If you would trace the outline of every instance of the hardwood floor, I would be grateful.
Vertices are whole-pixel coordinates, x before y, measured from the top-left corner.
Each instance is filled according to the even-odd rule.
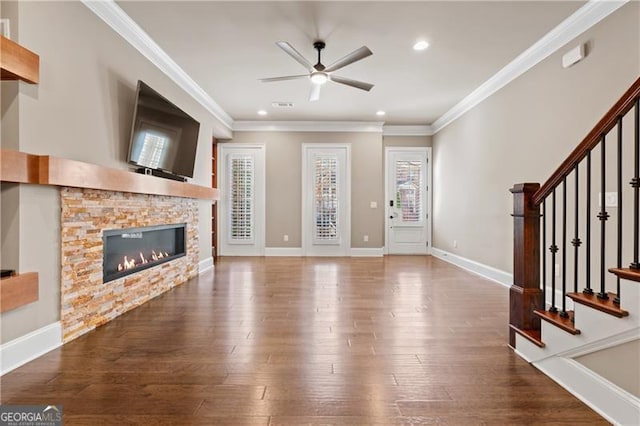
[[[375,424],[607,424],[602,418],[508,349],[508,289],[430,257],[406,257],[374,258],[221,258],[212,272],[171,291],[1,378],[1,400],[3,404],[63,404],[64,425],[142,424],[147,425],[226,424],[230,425]]]

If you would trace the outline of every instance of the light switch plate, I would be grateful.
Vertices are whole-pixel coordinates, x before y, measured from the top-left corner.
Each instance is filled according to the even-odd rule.
[[[2,18],[1,20],[0,18],[0,35],[4,36],[6,38],[10,38],[10,20],[6,18]]]
[[[370,204],[370,208],[372,209],[376,209],[377,207],[377,202],[375,201],[371,201]]]
[[[606,192],[605,195],[605,207],[608,207],[617,208],[618,206],[617,200],[618,194],[617,192]],[[602,197],[602,192],[598,193],[598,206],[602,208],[602,201],[601,203]]]

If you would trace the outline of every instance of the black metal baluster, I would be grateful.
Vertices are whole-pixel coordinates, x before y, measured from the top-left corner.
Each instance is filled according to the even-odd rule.
[[[593,294],[590,278],[591,278],[591,151],[589,151],[587,155],[587,161],[586,192],[586,245],[585,250],[586,254],[585,259],[586,268],[585,275],[586,286],[582,293],[589,295]]]
[[[552,266],[552,276],[551,297],[551,306],[548,312],[557,313],[558,311],[555,305],[555,286],[556,282],[555,265],[556,254],[558,250],[556,243],[556,191],[554,188],[552,195],[552,245],[548,248],[552,254],[551,262]]]
[[[574,238],[571,242],[574,248],[574,292],[577,293],[578,291],[578,263],[579,248],[582,242],[579,237],[579,165],[576,165],[574,170],[575,172],[575,213],[574,217],[575,221],[574,226]]]
[[[601,260],[600,269],[600,291],[597,295],[598,298],[602,300],[607,300],[609,297],[606,291],[605,284],[606,258],[605,260],[606,252],[605,246],[606,234],[606,222],[609,218],[609,215],[606,209],[606,140],[605,135],[602,135],[600,145],[601,143],[601,190],[600,197],[601,209],[598,218],[601,222],[601,239],[600,256]]]
[[[566,175],[563,179],[563,197],[562,204],[563,202],[562,219],[562,267],[562,307],[561,311],[559,315],[564,318],[567,318],[569,316],[566,310],[566,264],[567,242],[567,178]]]
[[[639,237],[640,231],[640,177],[640,98],[637,97],[635,107],[635,120],[634,167],[634,177],[630,183],[633,189],[634,195],[634,227],[633,256],[633,260],[629,267],[632,269],[640,269],[639,249],[640,245]]]
[[[542,249],[541,253],[542,257],[542,297],[543,309],[546,310],[546,276],[547,272],[546,263],[546,197],[542,204]]]
[[[622,247],[623,243],[622,238],[623,224],[622,226],[623,216],[623,210],[622,205],[623,201],[622,190],[622,141],[623,137],[622,126],[622,116],[619,116],[617,122],[617,143],[618,141],[617,150],[617,192],[618,190],[617,200],[617,268],[622,268]],[[614,299],[614,303],[618,305],[620,304],[620,277],[616,277],[616,296]]]

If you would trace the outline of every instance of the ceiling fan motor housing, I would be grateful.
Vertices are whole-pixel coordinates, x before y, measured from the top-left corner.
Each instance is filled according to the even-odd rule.
[[[314,69],[318,71],[322,71],[326,68],[321,62],[321,50],[325,48],[326,45],[325,42],[318,40],[319,41],[315,41],[313,45],[316,50],[317,50],[318,54],[318,60],[317,64],[314,65]]]

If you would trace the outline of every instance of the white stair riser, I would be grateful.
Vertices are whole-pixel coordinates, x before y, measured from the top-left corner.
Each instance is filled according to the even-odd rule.
[[[546,353],[545,348],[541,348],[531,342],[518,334],[516,334],[516,339],[515,348],[517,353],[528,362],[532,362],[547,357]]]
[[[590,307],[577,303],[573,308],[575,312],[575,325],[582,333],[578,335],[573,335],[546,321],[541,321],[542,340],[545,344],[545,348],[540,348],[521,336],[516,335],[516,349],[528,362],[535,362],[585,345],[635,328],[640,327],[640,284],[627,280],[621,280],[622,308],[629,311],[629,317],[618,318]],[[572,309],[567,303],[567,310]]]

